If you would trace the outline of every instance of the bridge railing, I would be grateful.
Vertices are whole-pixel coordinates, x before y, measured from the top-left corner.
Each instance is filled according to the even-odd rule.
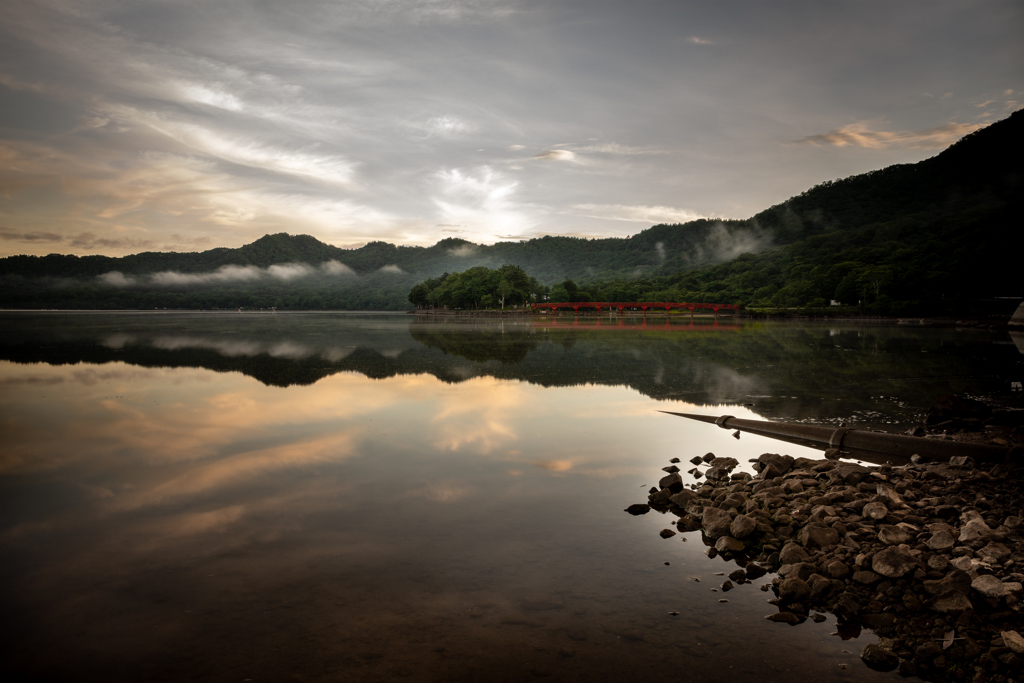
[[[545,302],[545,303],[531,303],[534,310],[545,309],[571,308],[577,311],[581,308],[595,308],[599,312],[602,308],[617,309],[621,312],[627,308],[640,309],[645,313],[649,308],[670,310],[675,309],[688,309],[692,313],[696,309],[707,309],[712,310],[717,314],[719,310],[734,310],[739,309],[739,305],[735,304],[711,303],[702,302],[698,303],[684,302]]]

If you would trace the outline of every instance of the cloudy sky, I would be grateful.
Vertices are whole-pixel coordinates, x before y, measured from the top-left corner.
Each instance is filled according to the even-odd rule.
[[[190,250],[241,245],[269,232],[305,233],[344,248],[376,239],[423,246],[452,235],[483,243],[553,234],[624,237],[657,223],[704,217],[745,218],[825,180],[932,156],[959,137],[1022,107],[1024,96],[1024,3],[1005,1],[695,2],[690,0],[260,0],[30,0],[6,4],[0,28],[0,255],[23,253],[125,254],[145,250]]]

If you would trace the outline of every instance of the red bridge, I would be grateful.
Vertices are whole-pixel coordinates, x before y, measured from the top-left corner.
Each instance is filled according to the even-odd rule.
[[[688,309],[692,316],[695,309],[713,309],[717,318],[718,310],[736,310],[740,306],[735,304],[706,303],[668,302],[562,302],[560,303],[535,303],[531,304],[534,310],[543,309],[573,308],[577,313],[582,308],[594,308],[599,314],[602,308],[618,309],[620,314],[627,308],[635,309],[640,308],[646,316],[648,308],[665,309],[666,313],[672,309]]]

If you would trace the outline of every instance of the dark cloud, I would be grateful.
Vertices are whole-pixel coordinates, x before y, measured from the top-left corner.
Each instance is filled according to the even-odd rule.
[[[221,2],[125,3],[102,0],[49,0],[45,3],[8,3],[0,29],[0,178],[3,252],[71,250],[87,253],[239,245],[267,232],[307,233],[337,245],[381,240],[430,245],[447,229],[483,243],[510,235],[561,234],[622,235],[654,207],[658,215],[744,217],[826,179],[924,158],[966,131],[1005,116],[1022,100],[1024,6],[1014,0],[990,0],[983,8],[956,0],[840,3],[656,0],[638,7],[617,2],[514,0],[294,0],[288,3]]]

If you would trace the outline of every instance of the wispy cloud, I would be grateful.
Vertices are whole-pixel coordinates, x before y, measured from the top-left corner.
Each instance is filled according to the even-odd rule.
[[[688,36],[687,41],[693,44],[700,45],[713,45],[716,43],[709,39],[697,36]]]
[[[969,123],[952,123],[937,127],[916,131],[871,131],[866,123],[858,122],[831,131],[827,133],[809,136],[796,141],[802,143],[842,147],[851,146],[872,149],[883,149],[903,147],[914,148],[940,148],[948,146],[965,135],[981,128],[983,124]]]
[[[577,215],[608,220],[636,222],[653,224],[660,223],[681,223],[706,217],[693,211],[669,206],[656,206],[609,204],[578,204],[571,207]]]
[[[472,174],[456,169],[439,172],[436,176],[441,185],[441,196],[433,199],[441,214],[440,218],[445,223],[465,226],[465,233],[481,241],[492,241],[500,234],[519,234],[531,228],[535,222],[525,207],[519,204],[515,196],[519,186],[518,182],[509,180],[505,176],[489,167],[481,167]]]
[[[545,161],[576,161],[576,154],[571,151],[563,149],[555,149],[553,150],[548,150],[533,156],[530,158]]]
[[[335,260],[329,260],[315,267],[304,263],[291,263],[275,264],[265,268],[254,266],[225,265],[214,271],[203,273],[183,273],[175,271],[163,271],[143,277],[127,276],[115,270],[98,276],[99,281],[110,286],[121,287],[133,286],[142,284],[171,287],[180,286],[197,286],[233,282],[252,282],[265,278],[269,278],[286,281],[317,275],[334,276],[354,276],[355,272],[350,267]],[[386,266],[384,270],[398,266]]]

